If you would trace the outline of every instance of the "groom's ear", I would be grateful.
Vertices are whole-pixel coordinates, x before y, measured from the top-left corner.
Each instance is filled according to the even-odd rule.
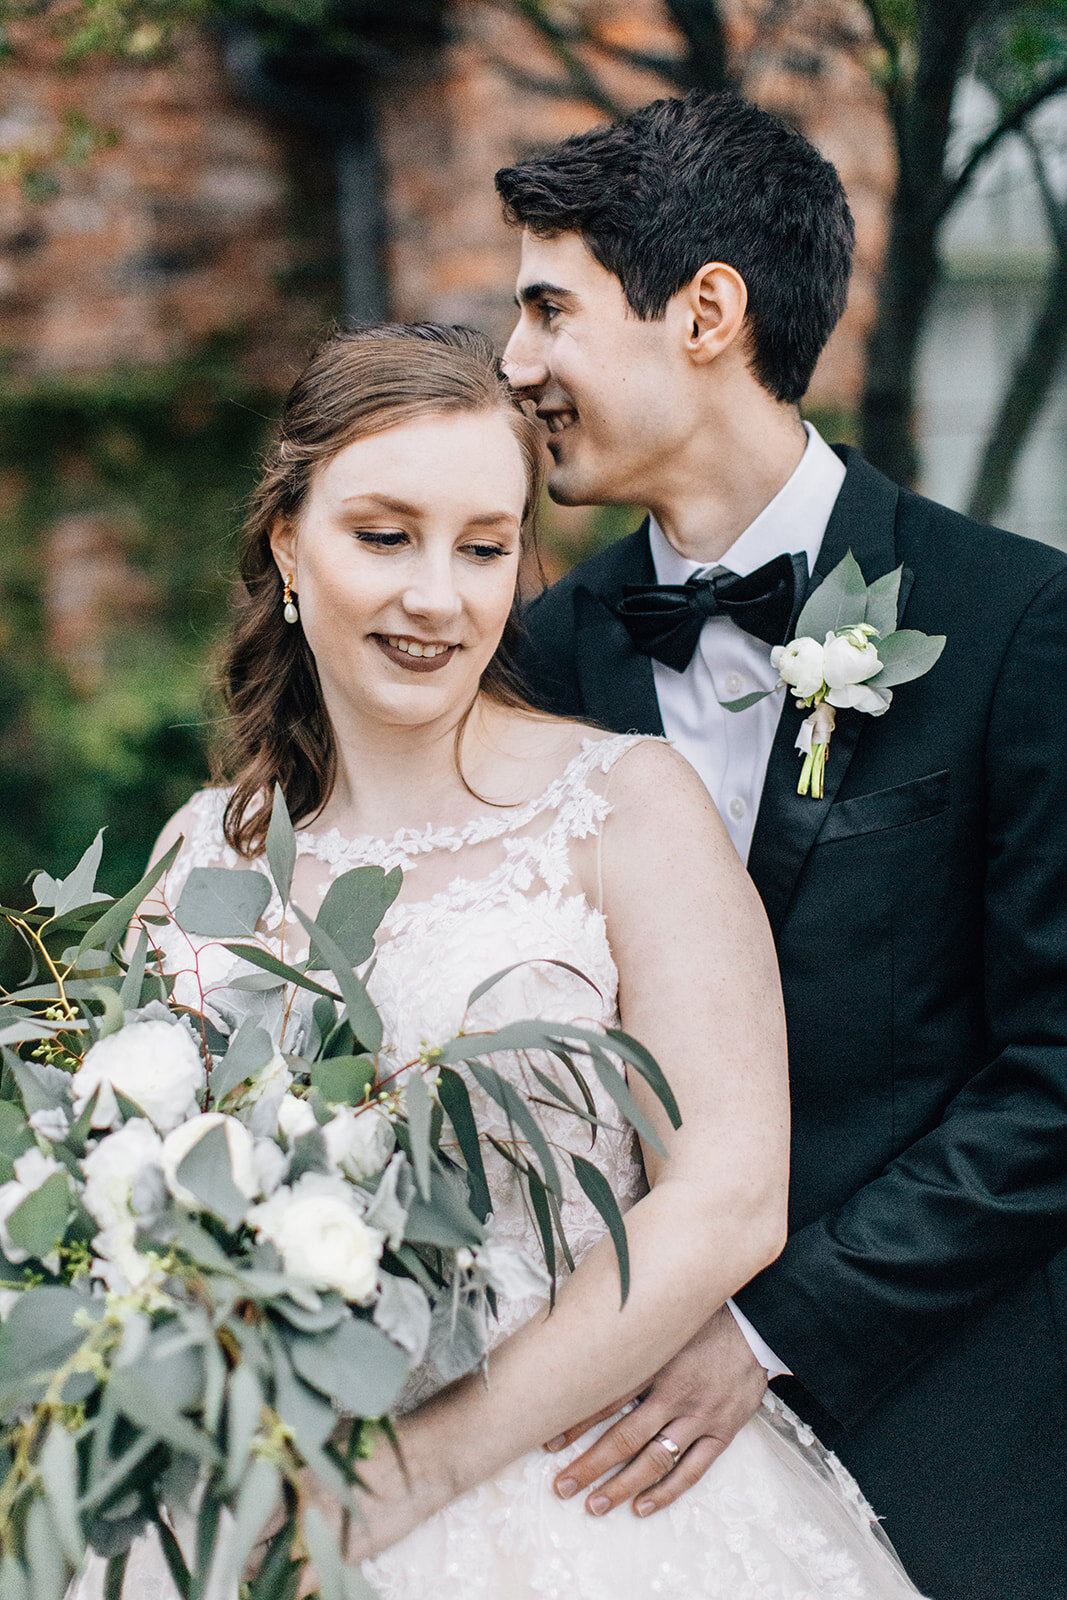
[[[719,262],[704,264],[679,294],[687,324],[685,342],[686,352],[694,363],[702,365],[715,360],[738,342],[744,325],[747,308],[747,285],[736,269]]]

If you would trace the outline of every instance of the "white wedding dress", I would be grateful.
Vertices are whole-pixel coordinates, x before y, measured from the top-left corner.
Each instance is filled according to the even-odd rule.
[[[642,1521],[623,1508],[600,1520],[552,1494],[552,1481],[566,1457],[535,1450],[446,1508],[363,1569],[382,1600],[843,1600],[916,1600],[917,1595],[854,1480],[794,1415],[771,1394],[700,1483],[666,1511]],[[356,866],[403,867],[403,891],[384,919],[369,989],[384,1019],[386,1072],[402,1069],[426,1045],[525,1016],[608,1025],[616,1021],[617,977],[603,915],[577,887],[572,861],[579,849],[599,853],[599,833],[610,810],[609,771],[636,739],[593,734],[539,798],[519,808],[483,812],[464,827],[403,831],[389,840],[300,832],[294,898],[314,907],[333,877]],[[176,998],[211,1007],[230,1024],[253,1003],[279,1029],[282,1010],[271,1016],[271,997],[228,989],[240,966],[218,943],[169,936],[166,965],[178,974]],[[598,1133],[593,1150],[577,1119],[539,1107],[552,1140],[590,1156],[607,1176],[623,1210],[641,1196],[645,1182],[636,1142],[597,1083],[597,1112],[611,1127]],[[206,790],[194,798],[185,844],[166,886],[172,907],[192,866],[240,864],[222,838],[223,791]],[[497,1231],[539,1258],[538,1236],[508,1164],[490,1154],[486,1162]],[[579,1259],[604,1232],[600,1218],[562,1164],[565,1192],[560,1214],[573,1256]],[[174,1594],[153,1543],[135,1551],[124,1592],[132,1600],[161,1600]],[[493,1344],[545,1307],[537,1297],[501,1304]],[[512,1136],[497,1107],[472,1086],[472,1100],[481,1130],[506,1140]],[[426,1364],[412,1375],[402,1401],[408,1410],[444,1381]],[[467,997],[479,982],[514,963],[526,963],[467,1009]],[[494,1057],[496,1068],[526,1083],[530,1066],[518,1057]],[[285,1047],[296,1051],[305,1022],[295,1010],[288,1020]],[[101,1577],[98,1569],[83,1579],[76,1600],[93,1600]],[[264,917],[268,937],[279,930],[282,908],[276,898]],[[589,981],[543,960],[549,956],[579,969]]]

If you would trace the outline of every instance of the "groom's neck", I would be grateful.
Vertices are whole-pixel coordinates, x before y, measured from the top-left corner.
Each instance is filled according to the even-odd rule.
[[[776,402],[765,391],[754,387],[732,395],[707,411],[673,459],[665,464],[663,479],[646,503],[671,545],[684,557],[706,564],[717,561],[784,487],[803,456],[808,439],[797,407]]]

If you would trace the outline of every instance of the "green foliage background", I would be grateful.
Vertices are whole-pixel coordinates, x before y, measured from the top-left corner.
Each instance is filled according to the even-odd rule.
[[[250,393],[223,352],[195,364],[163,370],[116,372],[90,382],[0,386],[0,476],[6,491],[0,558],[0,893],[5,903],[25,904],[24,876],[35,867],[67,872],[99,825],[108,824],[101,886],[115,891],[136,878],[160,823],[204,780],[209,723],[205,707],[206,665],[223,619],[234,542],[269,412],[277,402]],[[129,563],[148,576],[159,598],[131,625],[104,633],[104,669],[95,688],[81,692],[47,650],[43,604],[48,531],[63,514],[98,512],[121,527]]]

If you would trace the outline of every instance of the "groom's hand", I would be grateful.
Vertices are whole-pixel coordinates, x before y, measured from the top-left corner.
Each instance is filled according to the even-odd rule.
[[[554,1483],[559,1497],[569,1499],[611,1473],[586,1499],[586,1510],[601,1516],[632,1498],[636,1514],[646,1516],[665,1507],[699,1480],[757,1410],[767,1386],[766,1374],[751,1352],[729,1309],[725,1307],[659,1372],[641,1400],[574,1461],[561,1470]],[[559,1451],[635,1397],[628,1396],[550,1442],[546,1448]],[[679,1449],[677,1455],[660,1440],[662,1435]]]

